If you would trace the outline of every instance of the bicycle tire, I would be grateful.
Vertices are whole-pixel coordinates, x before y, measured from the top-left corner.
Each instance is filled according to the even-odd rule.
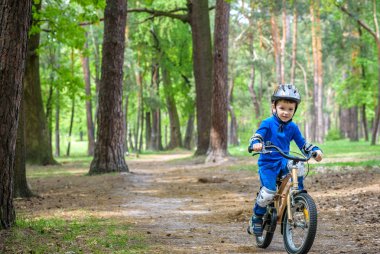
[[[264,216],[267,216],[266,221],[263,226],[263,232],[262,236],[256,236],[256,243],[257,247],[265,249],[269,246],[273,238],[275,230],[277,223],[277,212],[275,208],[273,208]]]
[[[292,208],[293,215],[293,219],[298,225],[293,225],[288,222],[288,217],[287,212],[284,213],[283,226],[283,238],[286,251],[291,254],[303,254],[308,253],[313,244],[316,235],[317,229],[317,211],[315,203],[311,196],[306,193],[300,193],[294,197],[294,205]],[[294,242],[302,238],[296,237],[293,236],[298,234],[293,231],[300,230],[304,236],[300,244]],[[303,226],[304,227],[300,226],[304,222]]]

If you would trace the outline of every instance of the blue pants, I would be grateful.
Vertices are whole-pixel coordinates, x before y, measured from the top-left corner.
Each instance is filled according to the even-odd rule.
[[[266,164],[259,166],[259,174],[261,185],[261,187],[265,187],[270,190],[274,191],[278,190],[276,188],[276,180],[278,176],[280,177],[285,175],[289,173],[289,169],[287,168],[287,164],[288,160],[287,159],[283,159],[275,163],[267,164]],[[264,215],[266,211],[266,207],[260,207],[256,202],[253,209],[254,214],[260,216]],[[303,177],[298,177],[299,189],[302,190],[304,189],[303,182]]]

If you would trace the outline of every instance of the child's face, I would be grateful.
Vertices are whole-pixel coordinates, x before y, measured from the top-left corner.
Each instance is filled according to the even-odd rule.
[[[295,112],[296,107],[296,103],[294,102],[290,102],[282,100],[281,100],[277,102],[276,106],[272,105],[274,111],[275,109],[277,112],[278,117],[284,122],[291,120]]]

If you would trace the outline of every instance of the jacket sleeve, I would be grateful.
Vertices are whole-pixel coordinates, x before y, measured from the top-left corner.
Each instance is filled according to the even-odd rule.
[[[263,121],[260,125],[259,129],[258,129],[250,139],[249,141],[249,145],[251,148],[254,144],[259,143],[264,143],[266,135],[268,131],[269,126],[267,122],[268,121]]]

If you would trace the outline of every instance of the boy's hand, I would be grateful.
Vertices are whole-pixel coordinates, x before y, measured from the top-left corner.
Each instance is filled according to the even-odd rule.
[[[252,147],[255,152],[257,152],[261,151],[263,147],[262,143],[257,143],[252,146],[254,147]]]
[[[322,160],[323,156],[323,154],[321,150],[316,150],[315,153],[316,151],[316,156],[315,154],[314,159],[318,162],[320,162]]]

